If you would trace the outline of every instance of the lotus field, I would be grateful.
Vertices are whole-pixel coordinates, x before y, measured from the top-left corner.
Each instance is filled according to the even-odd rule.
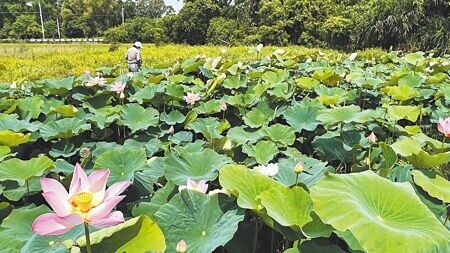
[[[84,252],[93,253],[125,252],[254,253],[258,252],[315,253],[365,252],[372,253],[450,253],[450,76],[450,57],[434,57],[421,52],[414,53],[390,52],[372,59],[355,53],[336,61],[319,51],[304,55],[281,49],[267,55],[261,54],[259,47],[249,50],[249,61],[228,60],[226,52],[221,56],[191,58],[164,68],[146,67],[135,75],[120,74],[119,67],[101,67],[87,71],[83,75],[57,79],[0,83],[0,252]]]

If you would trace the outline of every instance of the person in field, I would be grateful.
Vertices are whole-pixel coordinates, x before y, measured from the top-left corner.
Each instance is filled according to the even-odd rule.
[[[128,70],[130,73],[134,73],[140,71],[142,60],[141,56],[140,51],[142,47],[142,43],[138,41],[136,41],[131,48],[128,49],[126,55],[125,59],[126,59],[128,66]]]

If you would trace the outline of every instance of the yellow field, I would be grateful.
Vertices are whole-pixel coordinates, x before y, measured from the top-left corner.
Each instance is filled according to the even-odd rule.
[[[94,71],[97,67],[123,65],[123,71],[127,70],[124,58],[125,52],[130,45],[122,44],[115,52],[109,52],[110,45],[106,44],[0,44],[0,82],[9,82],[22,79],[29,80],[37,80],[45,78],[59,78],[74,75],[81,75],[84,70]],[[151,45],[144,45],[142,52],[144,66],[167,66],[179,61],[199,55],[204,55],[208,57],[215,57],[221,55],[221,49],[224,48],[228,51],[225,55],[228,59],[246,61],[256,59],[256,55],[248,54],[248,47],[226,47],[204,46],[170,45],[159,46]],[[309,49],[302,47],[283,48],[293,53],[300,54],[310,54],[320,49]],[[273,52],[277,47],[264,47],[259,57],[263,57]],[[337,59],[343,57],[347,54],[342,54],[336,51],[322,50],[328,54],[334,55]]]

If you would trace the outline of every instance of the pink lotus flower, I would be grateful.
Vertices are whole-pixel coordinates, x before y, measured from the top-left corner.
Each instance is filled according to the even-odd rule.
[[[206,193],[208,189],[208,185],[205,180],[201,180],[198,182],[196,182],[190,179],[188,179],[186,185],[180,185],[178,189],[181,191],[184,189],[192,190],[197,191],[204,193]]]
[[[85,75],[89,76],[91,73],[92,72],[88,70],[84,70],[83,73]]]
[[[253,169],[264,175],[271,177],[276,175],[277,174],[279,169],[278,170],[278,165],[276,164],[269,163],[267,166],[261,165],[254,167]]]
[[[90,78],[88,82],[87,81],[86,86],[90,87],[95,86],[100,86],[105,85],[106,81],[105,79],[99,76],[95,76],[97,77]]]
[[[184,240],[180,240],[182,241],[179,241],[176,247],[176,249],[177,253],[185,253],[187,248],[187,245],[185,241]]]
[[[196,93],[192,92],[188,92],[186,96],[183,97],[186,102],[187,103],[191,105],[195,104],[195,102],[200,100],[200,95]]]
[[[43,196],[55,213],[48,213],[38,216],[34,221],[32,225],[32,231],[41,235],[58,235],[66,233],[73,227],[83,223],[88,223],[93,226],[99,228],[111,226],[124,222],[124,218],[122,212],[118,211],[112,211],[115,206],[126,196],[123,195],[119,196],[132,182],[126,181],[115,183],[105,191],[106,185],[110,172],[109,170],[97,170],[87,176],[79,164],[76,163],[70,186],[69,192],[56,180],[48,178],[41,178],[41,185],[43,192]]]
[[[124,83],[120,81],[116,81],[112,87],[111,86],[111,91],[116,92],[118,94],[119,94],[123,93],[126,86],[126,83]]]
[[[439,120],[438,127],[437,125],[439,131],[445,135],[445,137],[450,137],[450,117],[449,117],[445,119],[439,118]]]

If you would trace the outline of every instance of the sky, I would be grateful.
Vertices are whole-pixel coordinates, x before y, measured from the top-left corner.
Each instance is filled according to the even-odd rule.
[[[165,5],[171,5],[175,10],[177,12],[180,10],[183,4],[183,1],[181,0],[165,0],[163,1],[167,4]]]

